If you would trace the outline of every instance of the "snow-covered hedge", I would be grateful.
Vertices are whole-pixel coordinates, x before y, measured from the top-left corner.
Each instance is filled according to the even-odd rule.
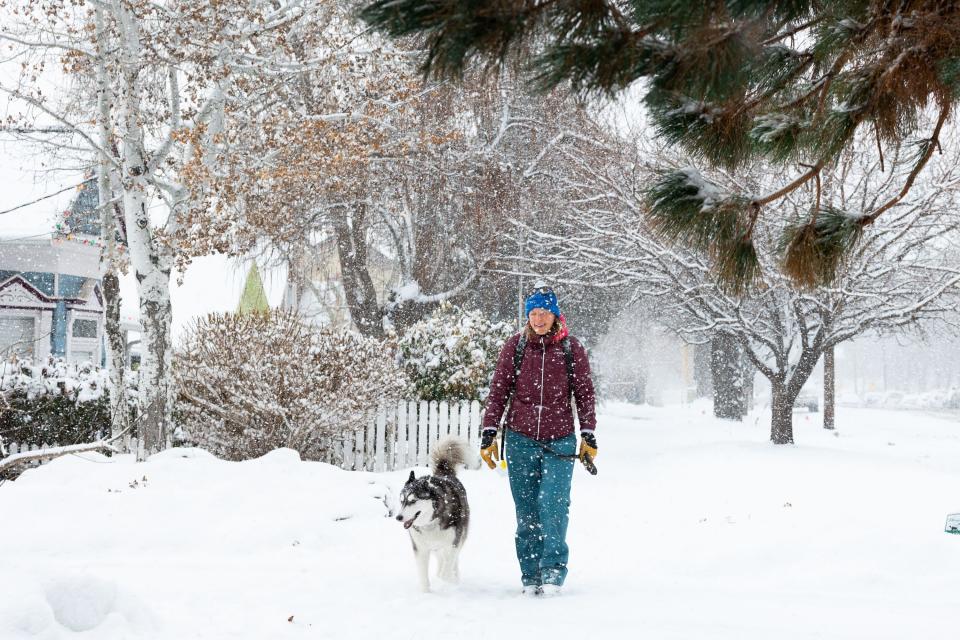
[[[400,363],[411,382],[410,394],[428,400],[450,400],[454,399],[485,400],[498,354],[504,343],[514,332],[513,325],[505,322],[493,322],[480,311],[468,311],[448,304],[440,307],[428,318],[409,327],[398,342]]]
[[[12,363],[0,363],[0,435],[5,441],[31,445],[54,444],[66,445],[91,441],[110,431],[110,415],[107,371],[88,363],[68,364],[63,359],[51,357],[35,365],[31,360],[22,359]]]
[[[192,325],[174,363],[174,375],[178,386],[177,419],[184,439],[225,459],[236,460],[258,457],[280,446],[298,450],[305,459],[322,459],[334,436],[362,427],[380,400],[397,400],[408,384],[395,362],[395,355],[381,343],[350,332],[309,327],[294,315],[278,311],[266,313],[212,314]]]

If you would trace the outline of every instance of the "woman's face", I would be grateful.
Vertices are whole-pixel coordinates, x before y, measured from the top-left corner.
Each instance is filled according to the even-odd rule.
[[[555,320],[555,315],[549,311],[541,308],[534,308],[529,314],[528,319],[531,326],[537,335],[544,335],[549,332],[552,327]]]

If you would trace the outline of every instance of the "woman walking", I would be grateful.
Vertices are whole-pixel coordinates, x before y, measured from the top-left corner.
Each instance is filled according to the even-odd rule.
[[[548,286],[538,286],[526,300],[525,309],[528,321],[524,331],[510,338],[501,350],[492,380],[483,421],[481,456],[492,469],[498,459],[497,432],[505,410],[505,451],[511,490],[517,515],[516,549],[524,595],[558,595],[567,575],[568,550],[566,539],[574,458],[596,457],[595,418],[595,397],[586,350],[569,334],[555,294]],[[577,455],[572,397],[575,402],[580,424],[580,446]]]

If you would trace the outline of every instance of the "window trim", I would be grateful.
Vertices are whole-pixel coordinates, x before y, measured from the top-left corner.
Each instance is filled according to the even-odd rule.
[[[71,319],[71,336],[76,339],[83,340],[95,340],[99,337],[100,333],[99,319],[78,316]],[[89,336],[84,335],[82,336],[76,334],[76,326],[78,322],[89,323],[93,323],[94,327],[94,336]]]
[[[30,343],[30,353],[25,356],[35,360],[39,351],[39,344],[40,339],[39,332],[41,321],[41,314],[34,310],[5,308],[0,308],[0,318],[22,318],[31,320],[33,325],[33,337]],[[0,352],[1,357],[6,350],[4,347]]]
[[[88,351],[92,353],[92,360],[94,364],[99,364],[102,358],[101,337],[103,332],[102,323],[103,315],[97,312],[85,310],[70,309],[68,317],[68,327],[64,352],[64,359],[71,364],[75,362],[72,355],[73,351]],[[73,336],[74,321],[79,320],[92,320],[97,322],[97,335],[93,338],[81,338]]]

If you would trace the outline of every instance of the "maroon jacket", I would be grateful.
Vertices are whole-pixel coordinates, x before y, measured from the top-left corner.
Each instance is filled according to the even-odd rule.
[[[574,433],[574,424],[565,356],[561,341],[566,332],[553,336],[536,337],[527,341],[513,399],[506,422],[508,428],[541,441],[551,441]],[[483,419],[483,429],[498,428],[514,381],[514,354],[520,338],[518,334],[508,340],[501,350],[493,377]],[[574,395],[576,402],[581,431],[593,431],[596,425],[595,406],[595,395],[586,351],[576,338],[570,337],[574,361]]]

